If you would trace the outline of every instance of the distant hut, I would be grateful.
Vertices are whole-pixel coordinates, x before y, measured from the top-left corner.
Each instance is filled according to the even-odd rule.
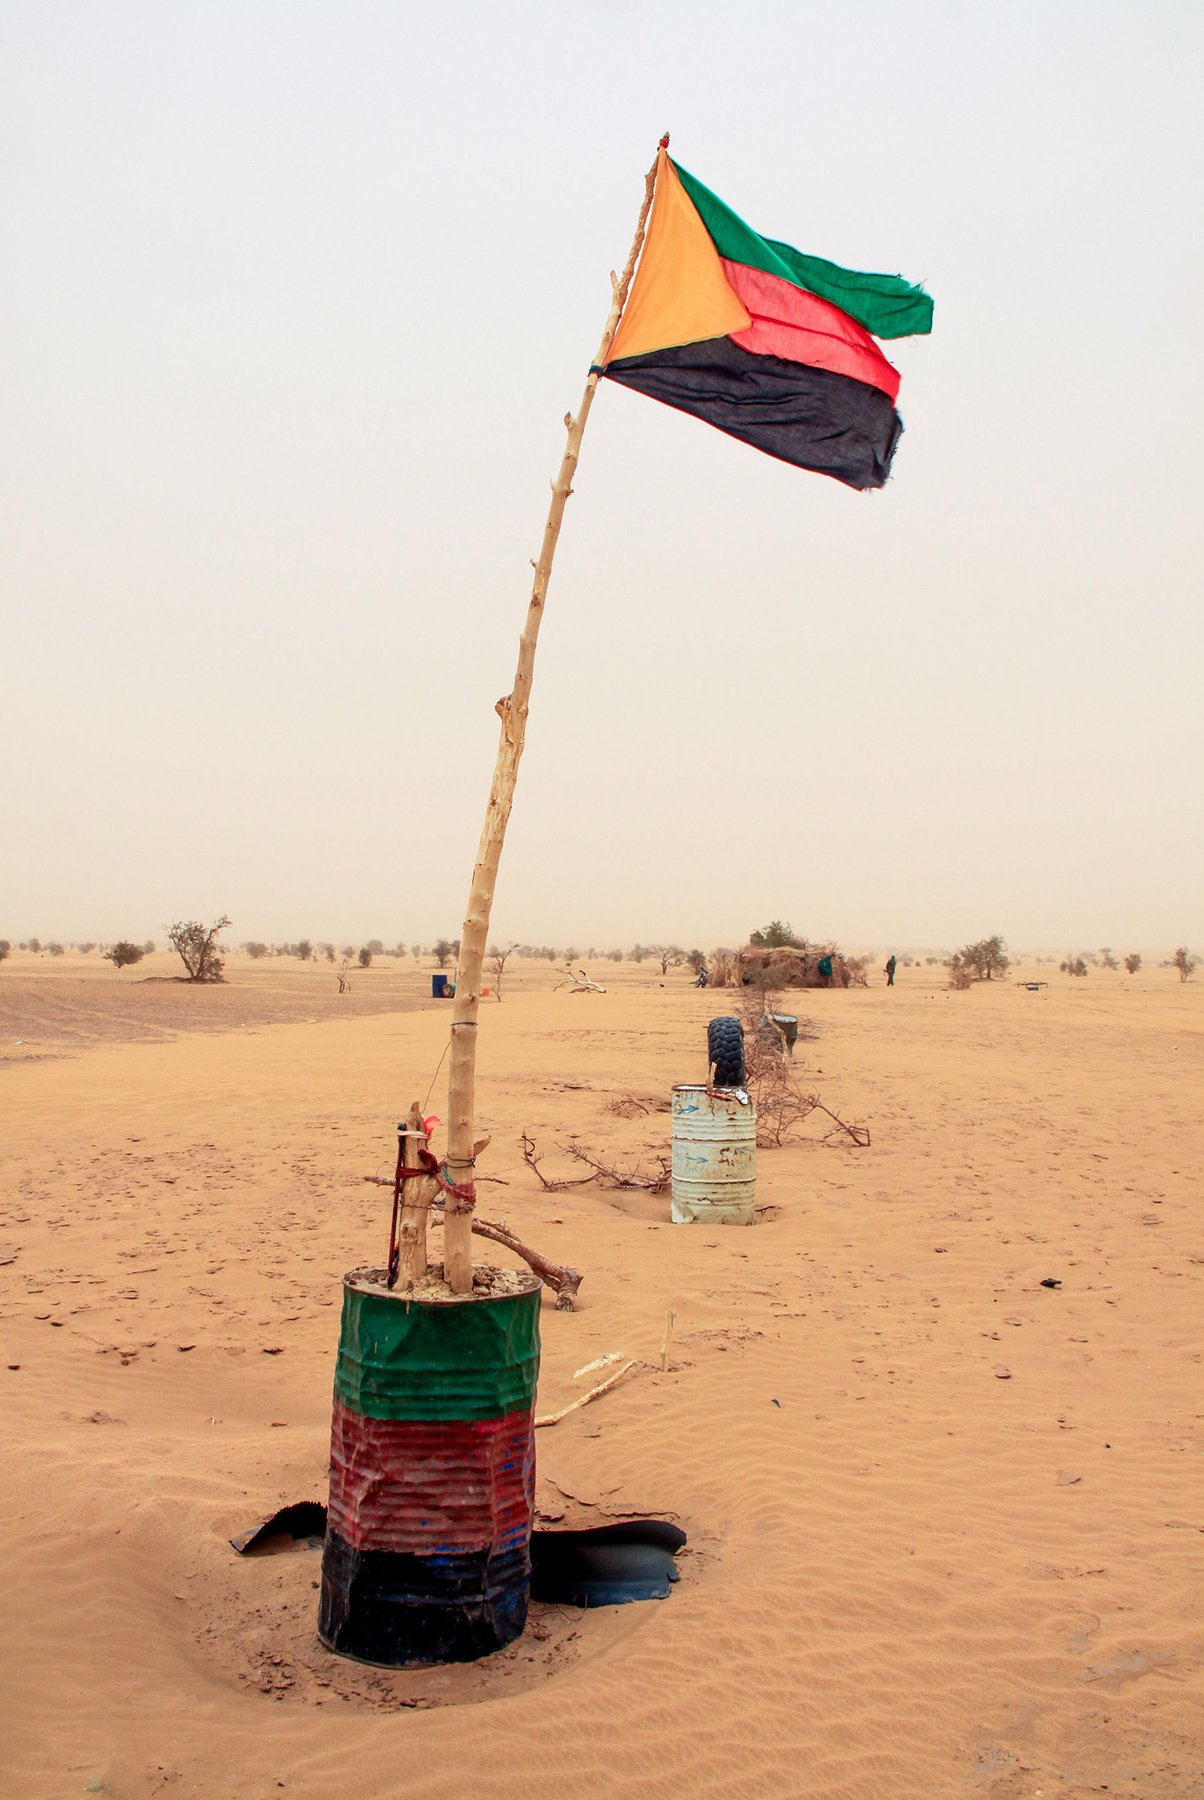
[[[740,985],[773,989],[867,986],[864,959],[846,957],[832,946],[810,945],[804,948],[784,947],[764,948],[749,943],[736,954],[737,978]]]

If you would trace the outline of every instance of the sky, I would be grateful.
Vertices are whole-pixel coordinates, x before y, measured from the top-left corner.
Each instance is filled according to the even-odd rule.
[[[1201,566],[1204,11],[1195,0],[903,0],[850,7],[810,0],[476,0],[433,7],[396,0],[6,0],[0,7],[0,223],[8,266],[0,299],[0,658],[0,937],[142,939],[174,919],[232,917],[231,940],[458,937],[496,750],[495,700],[508,690],[553,477],[625,256],[657,139],[759,231],[849,267],[900,272],[935,297],[932,337],[892,343],[905,430],[888,487],[867,495],[786,466],[631,391],[601,384],[560,539],[490,936],[504,942],[732,944],[774,916],[814,939],[940,947],[999,931],[1014,946],[1168,945],[1204,939]]]

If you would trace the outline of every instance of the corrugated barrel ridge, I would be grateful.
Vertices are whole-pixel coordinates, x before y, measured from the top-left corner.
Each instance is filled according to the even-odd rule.
[[[432,1558],[356,1549],[328,1530],[324,1552],[318,1627],[320,1639],[344,1655],[390,1666],[416,1662],[468,1661],[492,1652],[519,1637],[525,1625],[530,1585],[529,1542],[503,1556],[491,1557],[482,1551]]]
[[[471,1420],[497,1418],[533,1405],[539,1362],[538,1296],[520,1294],[503,1299],[448,1305],[417,1304],[349,1288],[345,1290],[340,1344],[335,1377],[335,1395],[340,1402],[367,1417],[401,1420]]]
[[[355,1548],[434,1554],[450,1549],[473,1549],[490,1545],[503,1552],[529,1535],[534,1488],[533,1426],[531,1410],[494,1420],[459,1423],[405,1422],[366,1419],[335,1401],[332,1425],[328,1526]]]

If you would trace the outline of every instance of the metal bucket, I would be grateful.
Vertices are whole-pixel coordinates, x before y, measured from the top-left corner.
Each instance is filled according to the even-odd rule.
[[[672,1096],[672,1170],[671,1213],[673,1222],[749,1225],[754,1222],[756,1119],[751,1099],[738,1089],[710,1089],[700,1084],[676,1084]]]
[[[499,1649],[521,1634],[527,1614],[535,1468],[534,1399],[539,1363],[540,1282],[534,1275],[522,1290],[491,1298],[428,1302],[385,1290],[382,1270],[356,1270],[346,1276],[333,1409],[329,1502],[317,1632],[326,1646],[347,1657],[387,1666],[471,1660]]]
[[[766,1041],[775,1046],[783,1045],[788,1055],[793,1055],[798,1036],[798,1016],[781,1013],[767,1014],[765,1033]]]

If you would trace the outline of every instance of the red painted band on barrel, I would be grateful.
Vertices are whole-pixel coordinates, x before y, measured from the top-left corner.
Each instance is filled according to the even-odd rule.
[[[333,1411],[328,1526],[354,1548],[425,1555],[491,1547],[499,1551],[526,1539],[530,1532],[534,1497],[533,1411],[526,1410],[495,1419],[463,1422],[397,1421],[367,1418],[336,1400]]]

